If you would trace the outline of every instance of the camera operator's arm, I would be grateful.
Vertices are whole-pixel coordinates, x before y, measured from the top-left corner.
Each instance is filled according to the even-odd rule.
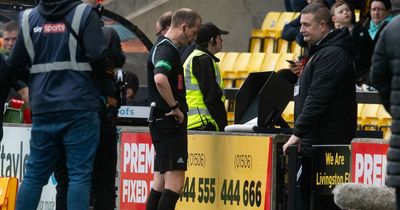
[[[113,28],[109,27],[103,27],[104,29],[102,30],[110,30],[110,40],[108,48],[109,56],[109,58],[113,60],[115,68],[122,68],[125,63],[125,58],[126,60],[125,54],[122,49],[121,46],[121,42],[120,38],[118,34]]]
[[[89,61],[92,66],[94,71],[100,75],[104,73],[105,70],[104,65],[104,60],[106,57],[107,50],[106,40],[104,35],[100,29],[101,27],[99,18],[96,12],[93,10],[89,15],[88,19],[83,32],[82,31],[83,39],[83,43],[85,51],[85,55],[90,59]]]
[[[28,53],[25,47],[23,35],[23,31],[21,30],[18,35],[17,39],[12,52],[10,58],[8,59],[9,69],[11,72],[17,79],[22,81],[28,84],[29,80],[29,68],[31,65],[31,61],[30,61]]]
[[[6,64],[5,60],[0,56],[0,82],[3,83],[4,83],[4,82],[7,78],[9,76],[7,76],[9,73],[9,71]]]
[[[125,61],[125,55],[121,49],[120,40],[117,32],[113,28],[109,27],[103,27],[102,30],[107,42],[107,54],[104,63],[106,70],[105,75],[99,77],[100,85],[101,92],[102,96],[107,98],[107,105],[113,107],[117,107],[118,105],[123,103],[123,98],[121,93],[117,93],[117,89],[122,90],[122,88],[116,87],[115,80],[115,73],[116,75],[115,69],[122,67]],[[121,85],[119,81],[116,82]],[[120,79],[123,80],[123,78]]]

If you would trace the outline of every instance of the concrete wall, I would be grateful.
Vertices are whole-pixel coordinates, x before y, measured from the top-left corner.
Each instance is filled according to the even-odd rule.
[[[222,29],[227,30],[231,33],[223,37],[224,41],[224,46],[223,51],[247,51],[252,28],[260,28],[266,13],[269,11],[284,11],[284,7],[283,0],[135,0],[112,0],[106,5],[106,8],[115,11],[124,16],[135,24],[153,41],[155,41],[155,22],[162,13],[168,10],[174,10],[183,7],[188,7],[197,11],[202,17],[204,22],[213,22]],[[139,8],[138,5],[146,5]],[[129,10],[132,12],[128,14]]]

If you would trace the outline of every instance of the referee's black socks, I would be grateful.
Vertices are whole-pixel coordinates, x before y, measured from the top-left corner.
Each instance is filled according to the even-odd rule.
[[[151,189],[150,194],[147,201],[146,210],[157,210],[158,208],[159,203],[162,193],[154,190],[155,189]]]
[[[175,206],[180,196],[181,195],[177,193],[168,189],[165,189],[163,192],[161,197],[159,201],[158,210],[174,210],[175,208]]]

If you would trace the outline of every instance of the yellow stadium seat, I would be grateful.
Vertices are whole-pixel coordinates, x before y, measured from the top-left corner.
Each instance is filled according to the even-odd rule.
[[[274,52],[287,52],[288,48],[289,48],[289,44],[286,40],[282,40],[280,39],[282,30],[283,30],[284,25],[285,25],[291,21],[295,13],[291,12],[283,12],[280,16],[274,28],[267,29],[265,34],[264,43],[263,52],[269,53]]]
[[[235,118],[234,112],[227,112],[227,119],[228,125],[230,125],[234,124],[234,116]]]
[[[263,48],[263,44],[270,44],[268,43],[263,43],[264,41],[263,39],[269,35],[269,32],[274,30],[281,14],[280,12],[269,12],[265,17],[263,23],[261,27],[261,29],[253,29],[251,35],[251,37],[249,41],[249,52],[259,52],[262,50],[265,52],[273,52],[274,50],[274,44],[270,45],[270,51],[264,51],[266,50],[261,48]]]
[[[295,54],[297,57],[303,55],[304,49],[294,41],[292,41],[290,45],[290,50],[291,48],[290,52]]]
[[[364,104],[362,103],[358,103],[357,106],[357,129],[360,130],[362,129],[362,120],[361,113],[364,106]]]
[[[379,130],[383,131],[384,140],[385,139],[389,139],[391,135],[391,129],[390,131],[391,121],[392,119],[390,115],[385,109],[383,105],[380,105],[377,112],[377,117],[379,121],[378,122]]]
[[[379,108],[379,104],[365,104],[362,109],[361,114],[360,112],[361,117],[361,121],[362,129],[365,130],[378,130],[378,122],[377,113]]]
[[[249,62],[246,69],[248,73],[255,72],[256,72],[260,71],[264,60],[266,56],[266,53],[252,53],[251,57],[250,58]]]
[[[358,9],[354,11],[356,20],[356,22],[358,22],[360,18],[360,9],[359,11]]]
[[[390,127],[386,130],[382,130],[383,132],[383,139],[385,139],[389,140],[391,136],[391,132]]]
[[[270,54],[266,54],[265,58],[262,64],[260,71],[274,71],[277,63],[280,56],[280,54],[278,53],[268,53]]]
[[[276,52],[279,53],[287,53],[289,50],[290,46],[290,42],[287,41],[283,39],[279,38],[277,40],[277,47]]]
[[[263,42],[263,52],[268,53],[274,53],[276,52],[275,47],[275,39],[271,38],[265,38]]]
[[[263,38],[257,37],[251,37],[249,41],[249,52],[260,52],[262,47]]]
[[[282,40],[282,42],[278,44],[278,38],[280,38],[284,25],[288,23],[292,20],[295,13],[291,12],[284,12],[280,13],[276,12],[269,12],[264,20],[263,24],[261,29],[253,29],[251,37],[249,41],[249,52],[258,52],[262,47],[262,51],[268,53],[277,52],[277,50],[287,52],[289,45],[286,41]],[[262,37],[264,40],[262,41]]]
[[[247,73],[247,68],[250,58],[252,54],[247,52],[243,53],[240,53],[234,65],[234,70],[235,74],[233,80],[234,78],[236,82],[233,84],[236,84],[232,87],[240,87],[244,80],[247,76],[248,72]]]
[[[225,81],[225,87],[232,87],[232,80],[235,76],[234,67],[237,57],[238,59],[239,53],[237,52],[226,52],[226,53],[223,59],[220,63],[220,70],[223,77]]]
[[[222,61],[226,53],[224,52],[219,52],[215,54],[215,58],[216,56],[220,61],[221,63],[221,59]]]
[[[280,53],[280,56],[276,64],[275,69],[276,72],[281,70],[283,69],[287,69],[291,66],[290,65],[287,61],[288,60],[294,60],[295,58],[295,54],[291,53]]]
[[[392,120],[391,116],[386,110],[383,105],[380,105],[377,112],[377,117],[379,120],[379,125],[390,125],[391,123],[391,118]]]
[[[265,17],[263,23],[261,27],[261,29],[253,29],[252,32],[252,37],[263,37],[267,36],[266,31],[272,31],[272,29],[274,29],[278,21],[281,14],[280,12],[269,12]]]
[[[296,19],[299,15],[300,17],[301,12],[295,12],[294,16],[293,14],[293,19],[292,20]]]
[[[1,177],[0,180],[0,209],[5,210],[10,210],[15,209],[16,204],[16,200],[18,188],[18,179],[15,177]]]
[[[228,77],[233,75],[228,75],[229,73],[233,73],[234,67],[234,65],[239,54],[238,52],[226,52],[224,57],[223,58],[220,62],[220,69],[223,75],[223,77]]]
[[[276,39],[281,37],[281,33],[283,29],[283,27],[291,21],[292,21],[293,17],[295,13],[293,12],[282,12],[282,13],[279,18],[278,21],[273,29],[267,29],[267,35],[268,37],[272,37],[276,38]]]
[[[282,114],[283,119],[292,127],[293,127],[294,123],[294,101],[290,101],[286,107]]]

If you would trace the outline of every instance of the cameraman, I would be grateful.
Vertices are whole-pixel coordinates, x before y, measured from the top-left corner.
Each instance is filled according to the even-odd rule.
[[[114,210],[115,206],[116,193],[115,185],[117,158],[117,137],[116,118],[118,113],[118,109],[122,99],[119,92],[122,88],[116,85],[123,85],[121,81],[121,69],[125,62],[125,55],[121,48],[120,39],[116,31],[111,27],[102,26],[102,30],[107,42],[107,54],[105,62],[106,70],[106,75],[99,78],[101,94],[101,107],[99,112],[100,120],[100,141],[96,153],[94,164],[92,179],[92,187],[91,187],[93,206],[93,210]],[[66,194],[68,186],[67,175],[67,171],[65,166],[65,162],[61,162],[55,173],[58,184],[57,183],[56,210],[68,209],[66,204],[67,198]],[[95,0],[84,0],[84,2],[96,8],[100,16],[101,14],[102,6],[97,4]],[[116,73],[116,69],[118,69],[118,80]]]
[[[6,63],[5,57],[1,54],[0,55],[0,141],[2,140],[3,134],[3,127],[2,129],[3,123],[3,119],[4,105],[8,95],[9,89],[8,79],[9,75],[8,76],[9,72]]]

